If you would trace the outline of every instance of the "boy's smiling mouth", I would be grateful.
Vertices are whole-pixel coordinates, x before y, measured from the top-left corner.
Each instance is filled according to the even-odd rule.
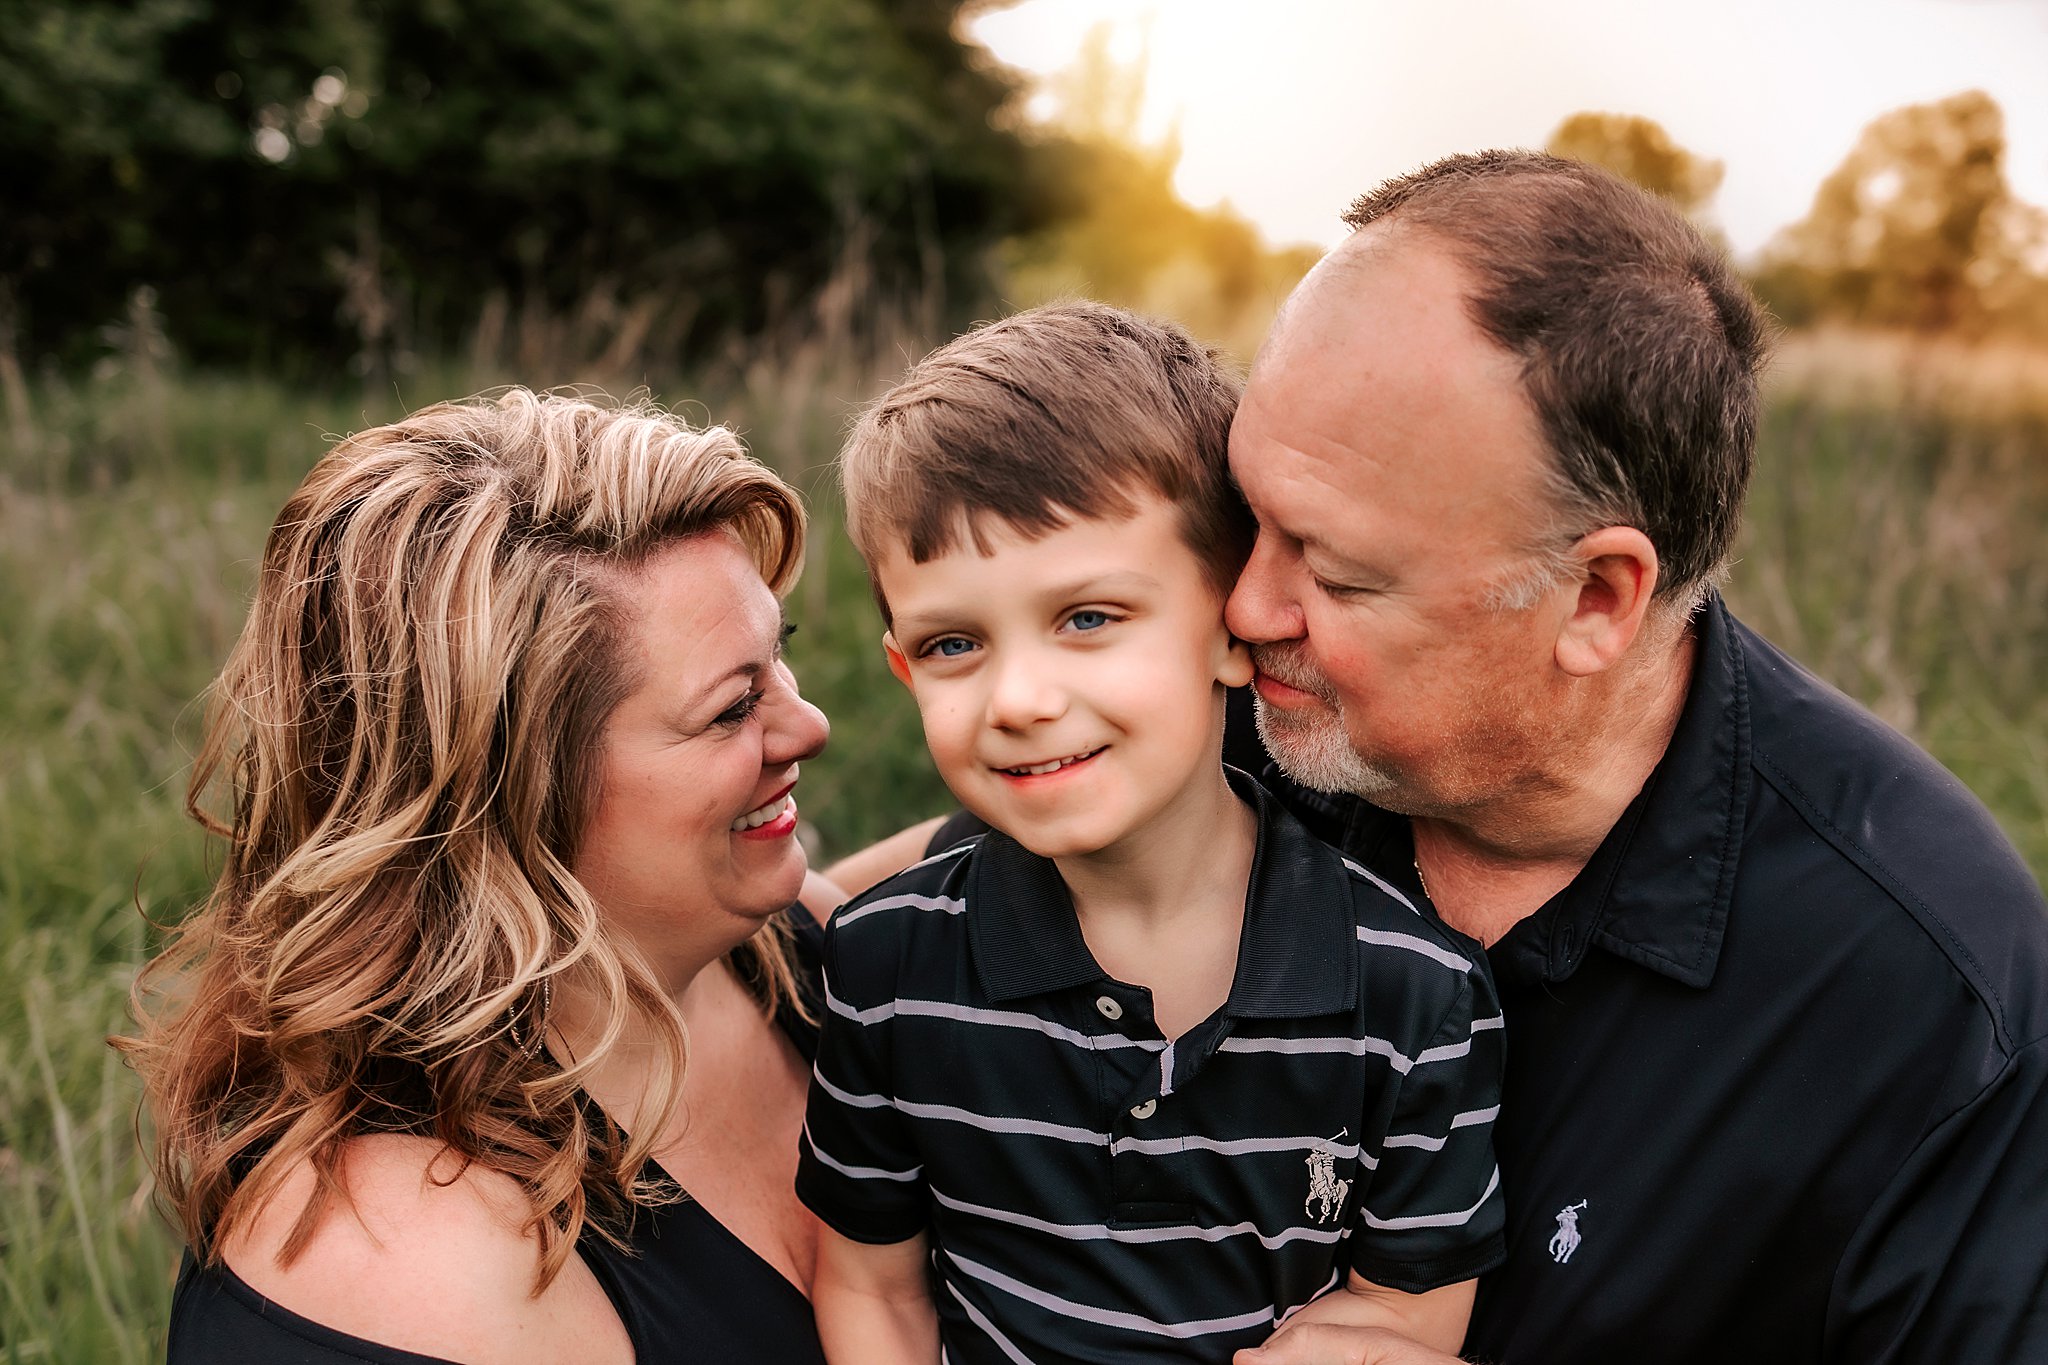
[[[1001,768],[997,770],[1007,776],[1016,777],[1027,777],[1047,775],[1088,760],[1103,752],[1109,746],[1099,746],[1091,750],[1037,764]]]

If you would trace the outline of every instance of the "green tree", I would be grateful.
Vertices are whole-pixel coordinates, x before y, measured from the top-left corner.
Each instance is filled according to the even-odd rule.
[[[1649,118],[1628,114],[1588,111],[1571,115],[1552,133],[1546,149],[1554,155],[1604,167],[1667,199],[1691,216],[1704,211],[1723,180],[1724,163],[1699,156],[1676,143],[1662,126]]]
[[[1823,182],[1806,217],[1783,232],[1767,248],[1759,283],[1780,313],[1795,322],[1834,319],[1864,324],[1974,333],[2021,324],[2039,308],[2044,235],[2039,211],[2016,201],[2006,181],[2004,119],[1996,102],[1979,90],[1935,102],[1909,106],[1884,114],[1867,126],[1853,150]]]
[[[655,306],[649,327],[677,348],[765,323],[778,306],[818,287],[852,238],[876,270],[933,290],[968,288],[990,242],[1032,217],[1021,142],[992,125],[1012,87],[952,36],[957,4],[944,0],[24,0],[0,0],[0,163],[8,187],[0,224],[0,296],[11,298],[18,341],[29,353],[81,356],[137,286],[153,285],[172,340],[202,360],[376,358],[397,336],[444,347],[471,327],[488,297],[565,311],[592,297],[628,297]]]

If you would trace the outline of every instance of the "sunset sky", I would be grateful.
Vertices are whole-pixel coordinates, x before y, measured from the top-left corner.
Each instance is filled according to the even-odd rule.
[[[2024,199],[2048,204],[2048,0],[1721,0],[1715,4],[1629,0],[1551,0],[1547,3],[1465,0],[1026,0],[975,19],[967,31],[1008,64],[1040,74],[1068,65],[1094,23],[1112,23],[1111,51],[1121,60],[1150,59],[1141,134],[1153,140],[1178,123],[1184,149],[1177,182],[1184,199],[1203,206],[1227,198],[1276,241],[1332,242],[1343,232],[1336,217],[1350,198],[1374,182],[1444,153],[1501,145],[1539,146],[1566,115],[1600,108],[1653,117],[1688,149],[1727,163],[1714,210],[1738,253],[1754,253],[1776,229],[1804,215],[1819,181],[1843,159],[1867,121],[1891,108],[1981,87],[2006,111],[2009,179]]]

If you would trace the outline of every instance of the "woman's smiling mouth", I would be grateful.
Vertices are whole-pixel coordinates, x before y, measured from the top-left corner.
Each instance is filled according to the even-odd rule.
[[[791,797],[791,788],[785,788],[764,805],[732,821],[729,831],[742,834],[757,830],[779,820],[786,814],[793,817],[794,806]]]

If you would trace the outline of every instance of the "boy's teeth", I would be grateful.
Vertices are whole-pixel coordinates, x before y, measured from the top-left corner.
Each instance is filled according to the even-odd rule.
[[[789,798],[786,794],[768,804],[733,821],[730,828],[734,832],[741,832],[764,825],[781,815],[789,803]]]
[[[1011,773],[1021,775],[1044,775],[1091,756],[1094,751],[1087,753],[1079,754],[1037,765],[1008,769]]]

